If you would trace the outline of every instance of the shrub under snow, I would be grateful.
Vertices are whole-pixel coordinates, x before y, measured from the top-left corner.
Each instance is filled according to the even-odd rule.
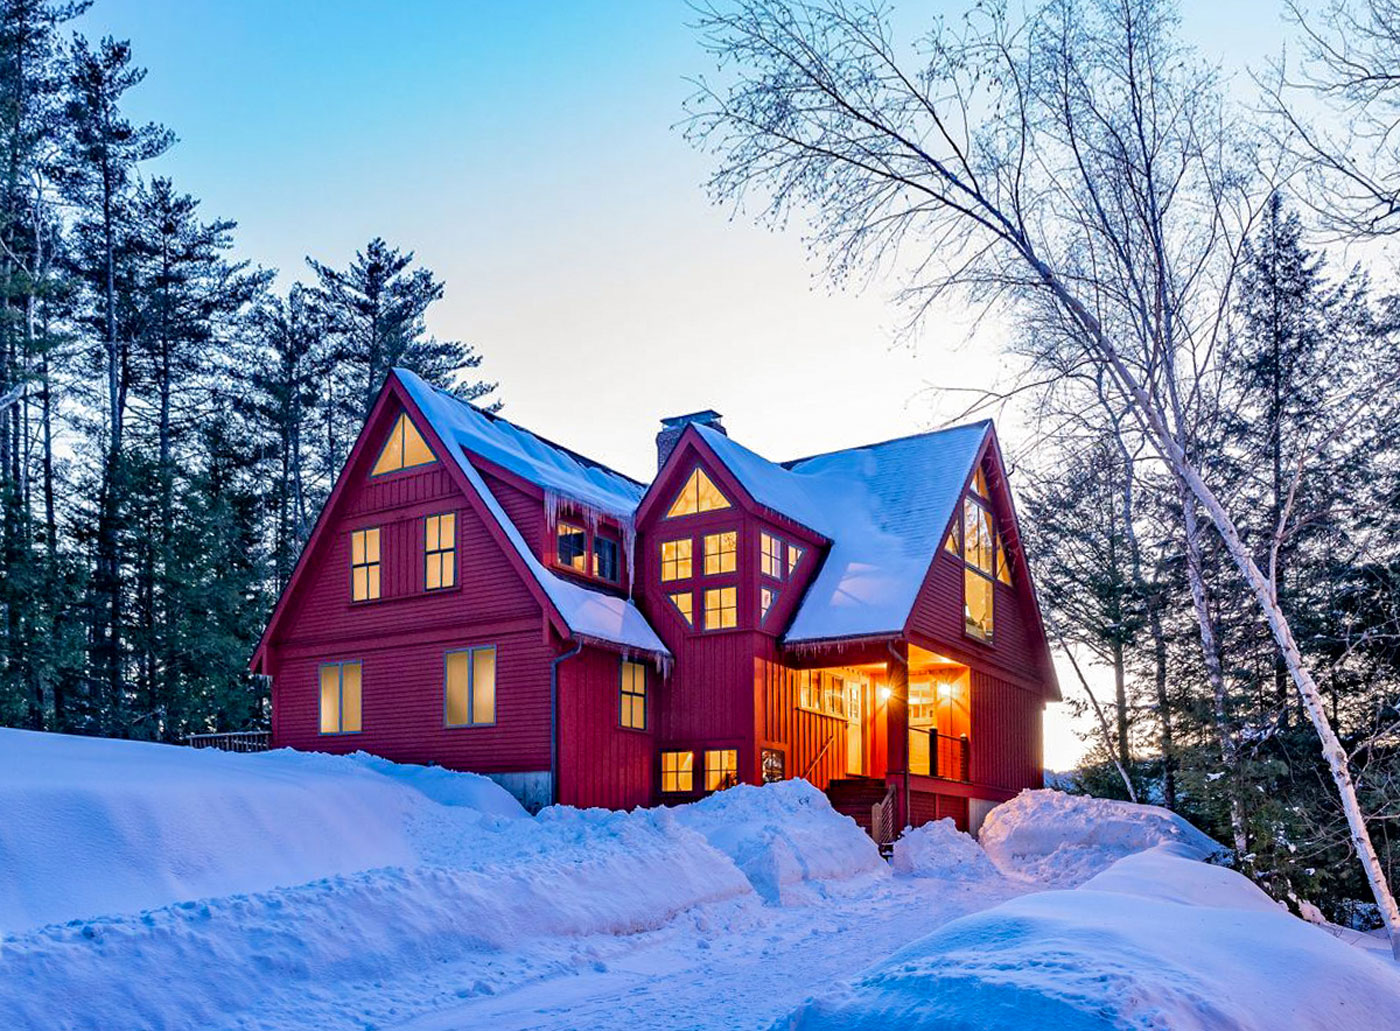
[[[1013,799],[994,808],[984,822],[978,838],[985,852],[1001,870],[1055,886],[1073,887],[1082,883],[1123,857],[1169,842],[1183,846],[1198,860],[1223,851],[1220,845],[1176,814],[1159,807],[1066,794],[1051,790],[1025,790]]]
[[[766,901],[779,903],[794,900],[793,890],[803,882],[842,879],[865,873],[883,873],[887,870],[872,839],[850,818],[834,811],[826,795],[804,780],[793,780],[760,786],[739,785],[692,804],[680,806],[673,810],[679,822],[703,835],[710,844],[730,857]]]
[[[913,876],[957,880],[980,880],[999,877],[998,872],[980,845],[968,835],[958,831],[952,819],[947,818],[907,830],[894,844],[891,866],[897,873]]]
[[[1277,1031],[1284,1028],[1317,1031],[1368,1031],[1393,1025],[1400,1010],[1400,978],[1392,965],[1289,915],[1240,875],[1190,859],[1193,847],[1175,844],[1121,860],[1081,889],[1029,894],[950,923],[879,964],[845,991],[804,1005],[781,1025],[790,1031],[825,1031],[893,1027],[910,1031],[976,1028],[980,1031],[1022,1031],[1026,1028],[1053,1028],[1057,1031],[1221,1031]]]

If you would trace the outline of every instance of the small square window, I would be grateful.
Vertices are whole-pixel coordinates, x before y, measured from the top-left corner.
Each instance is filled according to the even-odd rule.
[[[704,629],[709,630],[732,628],[737,625],[737,587],[724,587],[704,590]]]
[[[587,572],[586,541],[586,533],[583,528],[561,521],[557,526],[557,560],[560,565],[582,572]]]
[[[661,547],[661,580],[670,581],[690,578],[693,570],[692,563],[693,543],[690,538],[662,542]]]
[[[715,534],[704,535],[704,571],[707,576],[735,571],[737,567],[737,531],[726,531]]]
[[[707,750],[705,754],[705,791],[717,791],[731,787],[738,783],[737,772],[737,751],[733,749]]]
[[[663,793],[686,792],[694,791],[694,753],[690,751],[671,751],[662,753],[662,780],[661,789]]]
[[[352,532],[351,538],[352,578],[352,601],[376,600],[380,597],[381,578],[380,549],[380,528],[372,528]]]

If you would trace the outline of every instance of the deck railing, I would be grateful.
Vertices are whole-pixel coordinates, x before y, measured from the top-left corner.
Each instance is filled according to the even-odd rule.
[[[186,739],[186,743],[192,748],[211,748],[229,752],[246,753],[266,751],[270,748],[270,733],[266,731],[242,731],[238,732],[211,733],[190,735]]]
[[[870,836],[879,845],[884,845],[893,841],[897,835],[899,826],[896,801],[898,797],[896,786],[892,784],[888,787],[882,801],[872,804],[871,811]]]
[[[970,744],[966,735],[956,737],[921,728],[910,728],[910,744],[909,767],[911,773],[934,776],[948,780],[970,782]]]

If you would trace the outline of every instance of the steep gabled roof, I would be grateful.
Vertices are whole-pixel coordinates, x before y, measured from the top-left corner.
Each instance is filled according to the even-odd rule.
[[[439,439],[447,446],[450,456],[500,527],[527,570],[573,635],[661,656],[671,654],[631,600],[595,591],[558,576],[544,566],[532,551],[468,457],[469,450],[560,496],[629,522],[643,490],[640,484],[499,418],[488,416],[461,399],[431,386],[409,370],[395,369],[393,374]]]
[[[702,440],[758,504],[799,523],[831,541],[831,549],[784,636],[788,643],[901,633],[947,530],[965,485],[991,431],[990,420],[782,463],[773,463],[706,426],[693,427]]]

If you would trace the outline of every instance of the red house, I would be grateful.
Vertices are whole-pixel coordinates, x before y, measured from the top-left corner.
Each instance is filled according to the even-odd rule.
[[[805,777],[883,839],[900,826],[948,816],[974,829],[990,806],[1042,781],[1042,707],[1059,693],[993,427],[989,421],[783,463],[771,462],[729,439],[714,411],[662,420],[656,479],[645,485],[396,370],[383,388],[262,637],[251,668],[272,678],[273,745],[331,752],[362,750],[389,758],[479,772],[498,780],[527,804],[626,807],[687,800],[734,783]]]

